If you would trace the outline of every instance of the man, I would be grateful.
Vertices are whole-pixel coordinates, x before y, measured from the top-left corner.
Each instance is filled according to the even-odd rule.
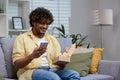
[[[32,27],[31,31],[26,32],[26,33],[19,35],[15,41],[13,51],[12,57],[13,61],[13,64],[18,71],[17,70],[17,75],[19,79],[20,80],[80,80],[80,75],[76,71],[65,69],[64,68],[66,64],[62,65],[54,65],[53,63],[54,59],[56,59],[61,53],[60,54],[61,49],[59,44],[55,37],[54,37],[51,35],[46,33],[47,30],[49,25],[54,21],[52,13],[47,9],[38,7],[38,8],[32,11],[29,16],[30,22],[31,27]],[[47,48],[45,47],[39,47],[41,42],[48,42]]]

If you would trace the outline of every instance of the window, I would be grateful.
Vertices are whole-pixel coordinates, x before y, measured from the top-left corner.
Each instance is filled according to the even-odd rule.
[[[31,0],[31,10],[32,10],[38,7],[44,7],[48,9],[52,12],[54,17],[54,20],[53,25],[52,23],[48,29],[48,32],[55,36],[56,37],[58,37],[58,33],[59,35],[58,31],[53,27],[57,27],[61,25],[62,24],[65,26],[66,34],[69,34],[69,18],[71,15],[71,4],[70,6],[71,2],[70,1],[72,0]]]

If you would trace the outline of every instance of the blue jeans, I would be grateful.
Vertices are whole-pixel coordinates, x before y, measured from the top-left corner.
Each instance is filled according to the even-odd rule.
[[[42,67],[41,68],[34,71],[33,70],[32,76],[32,80],[80,80],[80,76],[79,73],[73,70],[66,69],[58,70],[56,68]]]

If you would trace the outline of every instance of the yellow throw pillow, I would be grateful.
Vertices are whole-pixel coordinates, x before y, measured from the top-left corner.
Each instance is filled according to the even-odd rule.
[[[91,61],[90,68],[89,72],[93,74],[97,74],[98,72],[98,65],[99,61],[101,58],[102,53],[104,49],[105,48],[94,48],[93,53],[93,55]]]

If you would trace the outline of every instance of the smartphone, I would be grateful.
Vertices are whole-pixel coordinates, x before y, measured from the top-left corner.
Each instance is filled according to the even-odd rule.
[[[45,47],[46,48],[48,44],[48,42],[42,42],[41,44],[40,42],[40,47]]]

